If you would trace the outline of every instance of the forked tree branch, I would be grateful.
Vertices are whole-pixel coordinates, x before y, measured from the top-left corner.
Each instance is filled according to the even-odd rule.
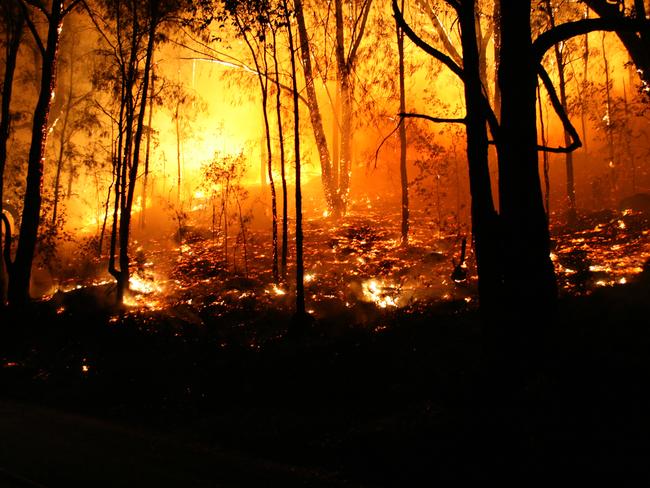
[[[650,30],[650,21],[646,20],[626,18],[594,18],[592,19],[583,19],[576,21],[561,24],[539,35],[533,43],[533,58],[535,63],[540,63],[545,53],[554,45],[560,42],[566,41],[570,38],[596,31],[637,32],[639,31]]]
[[[392,7],[396,21],[399,26],[414,44],[415,44],[428,54],[441,62],[462,80],[464,80],[464,73],[462,68],[450,57],[430,45],[416,34],[406,22],[396,0],[392,0]]]
[[[558,97],[557,93],[548,74],[542,65],[538,64],[538,73],[547,91],[553,107],[556,113],[560,119],[566,132],[570,135],[572,142],[566,147],[559,147],[537,146],[538,150],[553,153],[571,153],[583,145],[575,128],[572,124]]]

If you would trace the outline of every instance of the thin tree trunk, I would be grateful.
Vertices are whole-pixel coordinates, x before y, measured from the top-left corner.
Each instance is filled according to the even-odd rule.
[[[130,265],[129,248],[130,228],[132,209],[139,165],[140,151],[144,125],[144,120],[148,99],[148,93],[157,22],[152,11],[149,27],[141,96],[136,128],[133,143],[133,154],[128,176],[128,182],[125,206],[121,209],[120,216],[120,280],[118,280],[118,303],[122,304],[124,293],[128,290],[130,274]]]
[[[501,13],[501,0],[494,0],[493,11],[494,35],[494,42],[493,46],[494,52],[494,94],[493,101],[494,109],[498,117],[500,116],[501,96],[498,80],[498,73],[500,57],[501,41],[500,19]]]
[[[271,192],[272,220],[272,269],[273,279],[275,283],[279,283],[278,254],[278,250],[277,199],[273,174],[272,146],[268,108],[268,67],[266,55],[266,45],[261,51],[263,57],[264,67],[263,72],[257,54],[248,36],[246,26],[242,25],[240,19],[236,18],[237,25],[242,36],[248,47],[254,62],[262,96],[262,108],[264,125],[266,140],[267,162],[267,175]]]
[[[227,181],[224,189],[222,193],[222,211],[221,211],[224,221],[224,237],[223,242],[224,258],[225,268],[228,269],[228,210],[229,188],[229,181]]]
[[[11,122],[11,114],[10,109],[17,56],[21,41],[24,23],[22,12],[18,8],[13,22],[7,29],[7,38],[5,54],[5,67],[2,92],[2,102],[0,116],[0,217],[3,214],[4,195],[3,197],[4,178],[7,156],[7,144],[10,136]],[[7,291],[7,285],[5,267],[11,267],[11,263],[8,258],[5,263],[4,255],[8,256],[11,239],[9,226],[4,229],[0,222],[0,248],[7,242],[7,248],[0,258],[0,307],[4,305]],[[6,239],[3,239],[3,232],[7,232]]]
[[[242,207],[240,199],[239,192],[236,195],[236,201],[238,208],[240,228],[242,239],[243,248],[244,266],[245,277],[248,277],[248,243],[245,220],[243,216]]]
[[[341,145],[340,139],[341,129],[341,96],[339,83],[336,83],[335,94],[332,116],[332,183],[334,188],[338,188],[339,182],[340,147]]]
[[[588,155],[588,149],[587,126],[586,122],[587,112],[585,103],[586,101],[586,96],[585,92],[587,88],[588,84],[589,49],[589,35],[588,33],[584,35],[583,71],[582,85],[579,90],[581,97],[581,124],[582,138],[584,154]],[[585,19],[589,18],[589,7],[585,5],[584,16]]]
[[[123,304],[124,294],[128,287],[128,259],[124,262],[123,257],[128,250],[123,250],[122,245],[125,241],[128,245],[128,235],[123,228],[124,216],[127,206],[128,168],[132,165],[133,129],[135,115],[134,96],[134,89],[136,81],[137,52],[139,36],[135,4],[132,3],[132,28],[129,58],[126,67],[121,67],[122,85],[122,90],[120,112],[120,124],[118,136],[118,147],[116,165],[115,201],[110,245],[109,264],[109,272],[116,280],[116,303],[119,305]],[[116,266],[116,257],[119,262],[119,270]],[[119,244],[119,256],[117,256],[118,250]],[[127,268],[123,268],[125,263]]]
[[[567,220],[570,225],[574,224],[577,220],[577,213],[575,189],[574,177],[573,156],[573,152],[565,152],[566,183],[566,191],[568,208],[567,213]],[[559,44],[554,44],[554,51],[558,71],[560,101],[563,111],[568,114],[568,107],[566,90],[565,67],[564,53],[561,50]],[[546,0],[546,8],[552,30],[556,26],[555,18],[550,0]],[[564,134],[564,140],[565,146],[571,145],[571,136],[565,129]]]
[[[409,234],[409,200],[408,185],[407,162],[407,139],[405,121],[401,119],[399,128],[400,150],[400,171],[401,193],[401,242],[402,246],[408,246]],[[398,50],[399,78],[399,92],[400,104],[399,113],[406,113],[405,92],[404,46],[404,33],[396,21],[397,46]],[[400,10],[404,11],[404,0],[402,0]]]
[[[180,127],[180,101],[178,101],[176,105],[175,114],[176,145],[177,165],[177,202],[180,206],[181,196],[181,181],[182,175],[181,166],[181,150]]]
[[[113,191],[113,187],[116,183],[116,176],[115,172],[116,168],[114,163],[115,159],[113,154],[110,161],[113,161],[112,179],[107,191],[106,200],[104,206],[104,216],[102,224],[98,241],[98,258],[101,258],[104,238],[105,234],[106,226],[108,218],[108,214],[111,194]]]
[[[321,177],[326,201],[329,213],[336,217],[339,213],[340,207],[332,179],[332,163],[323,126],[321,114],[315,90],[311,58],[309,39],[304,18],[303,5],[301,0],[296,0],[294,6],[299,38],[303,71],[304,75],[311,123],[319,156],[321,168]]]
[[[273,56],[276,84],[276,109],[280,155],[281,182],[282,186],[282,202],[283,206],[282,221],[282,240],[281,263],[280,269],[283,280],[286,275],[288,247],[288,203],[287,186],[285,170],[285,158],[284,137],[283,124],[281,110],[281,92],[279,82],[279,66],[277,56],[276,33],[275,29],[272,29],[273,39]]]
[[[606,129],[608,149],[608,155],[609,159],[608,164],[610,172],[611,194],[609,199],[614,199],[616,192],[618,183],[617,178],[617,171],[615,159],[614,137],[613,122],[611,119],[612,115],[611,90],[611,82],[609,74],[609,65],[605,43],[606,32],[603,32],[601,40],[602,54],[604,66],[605,78],[606,106]]]
[[[39,97],[34,111],[32,135],[28,159],[28,165],[26,187],[19,236],[19,240],[15,260],[9,271],[9,282],[8,299],[11,305],[22,305],[29,301],[29,291],[31,275],[31,269],[36,246],[42,200],[41,191],[43,180],[43,170],[48,130],[48,125],[52,96],[55,90],[56,82],[56,73],[60,35],[63,19],[63,7],[62,0],[53,0],[49,20],[47,42],[42,61],[42,71]]]
[[[544,192],[546,213],[550,218],[550,190],[549,157],[548,152],[543,152],[543,169],[545,190]],[[540,87],[538,83],[537,90],[537,95],[540,125],[541,141],[543,147],[547,146],[547,140],[544,119],[543,107]]]
[[[625,140],[626,150],[628,157],[630,168],[631,190],[632,194],[636,194],[636,164],[631,144],[631,134],[625,136]],[[624,106],[625,120],[627,125],[630,119],[630,115],[628,103],[627,94],[625,83],[623,83]]]
[[[338,171],[337,200],[339,207],[338,213],[344,214],[347,209],[351,174],[352,154],[352,94],[351,75],[352,59],[347,58],[345,51],[343,8],[343,0],[334,0],[335,8],[336,40],[337,80],[341,101],[341,147]]]
[[[293,91],[294,138],[295,166],[295,197],[296,219],[296,310],[295,318],[300,331],[304,330],[306,313],[305,304],[304,279],[303,233],[302,224],[302,204],[301,181],[300,139],[299,122],[299,106],[297,80],[297,75],[293,34],[286,0],[282,4],[284,4],[285,16],[287,20],[287,27],[291,64]],[[301,37],[301,44],[306,40]],[[300,32],[300,21],[297,26]]]
[[[60,181],[63,168],[63,161],[65,148],[68,141],[66,140],[68,123],[70,114],[72,108],[74,65],[74,42],[72,42],[70,51],[70,60],[67,98],[64,107],[64,118],[59,141],[59,152],[58,154],[54,188],[54,196],[52,216],[52,225],[54,226],[56,222],[58,210],[58,205],[60,197]]]
[[[153,60],[152,65],[151,81],[149,101],[148,126],[146,141],[145,163],[142,192],[142,206],[140,220],[140,227],[145,228],[145,215],[147,207],[147,194],[149,171],[149,167],[151,147],[152,122],[154,93],[154,85],[155,77]]]

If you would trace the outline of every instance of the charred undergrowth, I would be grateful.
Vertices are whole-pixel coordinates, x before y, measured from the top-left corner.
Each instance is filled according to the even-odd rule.
[[[542,363],[519,383],[504,390],[502,382],[492,377],[482,361],[481,328],[478,312],[461,300],[419,310],[395,310],[365,324],[316,320],[306,336],[297,342],[285,336],[291,315],[281,310],[247,310],[245,305],[218,316],[209,308],[198,312],[183,303],[164,311],[121,314],[91,298],[86,288],[40,304],[17,316],[4,315],[2,328],[0,377],[5,398],[34,402],[167,432],[187,441],[221,445],[260,457],[294,465],[327,469],[341,478],[371,485],[402,486],[415,478],[433,481],[481,480],[508,477],[525,480],[549,480],[567,468],[582,479],[619,478],[648,479],[646,440],[650,434],[648,394],[650,332],[647,328],[649,271],[647,267],[632,283],[598,288],[591,294],[563,298],[557,322],[548,325]]]

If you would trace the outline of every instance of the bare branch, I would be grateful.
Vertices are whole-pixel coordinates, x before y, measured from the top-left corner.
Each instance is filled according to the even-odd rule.
[[[399,128],[403,122],[403,118],[400,118],[399,122],[398,123],[395,127],[388,135],[383,138],[381,142],[377,148],[375,152],[374,161],[374,169],[376,169],[377,168],[378,158],[379,153],[381,149],[385,143]]]
[[[3,248],[2,258],[5,262],[5,267],[9,270],[11,270],[13,266],[13,263],[11,259],[11,242],[12,238],[11,231],[11,226],[7,216],[5,214],[5,209],[0,212],[0,225],[4,225],[4,231],[5,241],[4,243],[0,242]],[[2,235],[1,231],[0,235]]]
[[[357,18],[354,25],[353,34],[354,42],[349,51],[346,61],[348,68],[350,68],[355,58],[358,49],[360,45],[367,22],[367,20],[372,2],[372,0],[364,0],[364,3],[362,7],[362,15]],[[361,23],[357,33],[357,24],[361,18]]]
[[[533,43],[533,57],[535,63],[540,63],[545,53],[554,45],[574,37],[596,31],[636,32],[650,29],[650,21],[637,19],[625,18],[593,18],[564,23],[553,28],[539,35]]]
[[[456,10],[457,12],[461,7],[461,5],[459,0],[446,0],[446,3]]]
[[[566,132],[570,135],[572,141],[570,145],[566,147],[558,147],[554,148],[545,146],[538,146],[538,150],[554,153],[569,153],[574,151],[580,147],[582,147],[582,143],[578,134],[575,128],[572,124],[567,114],[564,110],[549,75],[541,64],[538,67],[538,73],[547,91],[553,107],[560,119]]]
[[[463,69],[448,56],[437,49],[431,46],[419,37],[410,27],[406,22],[399,8],[396,0],[392,0],[392,5],[395,19],[399,26],[414,44],[415,44],[427,53],[444,64],[455,74],[462,80],[464,77]]]
[[[83,5],[96,29],[104,39],[108,45],[113,51],[116,59],[119,60],[121,59],[117,46],[109,39],[104,29],[100,27],[98,22],[94,13],[90,8],[85,0],[82,0]]]
[[[64,17],[70,13],[74,8],[82,2],[82,0],[74,0],[63,10],[62,17]]]
[[[437,14],[433,10],[428,0],[416,0],[416,2],[425,12],[431,21],[440,39],[448,53],[459,66],[462,66],[462,57],[454,46],[448,33],[440,21]]]
[[[31,18],[28,11],[27,6],[24,1],[20,1],[20,5],[23,11],[24,17],[28,27],[40,52],[43,57],[45,56],[45,47],[40,36],[37,31],[36,27]]]
[[[21,5],[25,8],[27,4],[35,8],[41,12],[49,21],[50,17],[50,13],[46,10],[44,6],[40,1],[32,0],[20,0]]]
[[[117,125],[119,121],[115,117],[115,116],[105,109],[100,103],[95,100],[93,100],[93,104],[102,112],[112,121]]]
[[[433,117],[425,114],[415,113],[400,113],[397,115],[401,118],[415,118],[424,119],[436,123],[457,123],[466,124],[467,120],[466,117],[460,118],[447,118]]]

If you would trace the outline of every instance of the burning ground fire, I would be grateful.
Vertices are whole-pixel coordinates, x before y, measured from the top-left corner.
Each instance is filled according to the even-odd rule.
[[[467,280],[459,283],[452,280],[453,260],[458,258],[462,238],[456,234],[440,236],[439,240],[432,240],[434,221],[428,222],[425,213],[414,213],[415,225],[408,248],[399,245],[399,219],[376,203],[373,207],[354,210],[337,226],[321,218],[305,221],[305,290],[308,310],[318,319],[344,318],[345,323],[363,325],[377,324],[386,314],[415,312],[435,303],[452,302],[461,307],[473,306],[476,301],[476,277],[473,256],[470,250],[467,261]],[[244,331],[258,313],[291,314],[294,304],[293,269],[290,264],[286,280],[274,285],[270,270],[269,236],[264,232],[251,232],[249,239],[248,273],[244,272],[243,258],[239,254],[234,265],[231,256],[226,267],[222,257],[223,248],[219,239],[203,238],[189,239],[172,251],[160,245],[149,246],[146,267],[131,278],[126,304],[133,313],[169,313],[196,324],[204,323],[202,317],[225,317]],[[643,270],[644,263],[650,256],[650,226],[644,214],[627,212],[610,212],[584,219],[581,228],[570,230],[558,226],[554,233],[552,257],[563,294],[587,294],[597,287],[626,283]],[[109,286],[110,280],[101,280],[83,286]]]

